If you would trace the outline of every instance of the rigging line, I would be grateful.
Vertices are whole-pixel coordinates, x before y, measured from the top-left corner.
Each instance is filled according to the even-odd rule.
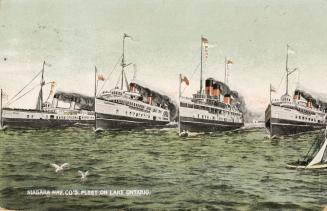
[[[41,74],[42,70],[26,85],[13,97],[9,100],[5,106],[9,105],[10,103],[11,105],[11,101],[15,98],[28,86]]]
[[[190,81],[191,81],[193,77],[195,74],[195,73],[199,67],[201,63],[200,61],[199,63],[194,70],[189,80]],[[183,94],[187,87],[184,87],[183,91],[180,93]]]
[[[283,81],[286,74],[285,71],[278,86],[278,90],[280,90],[281,85]]]
[[[23,97],[27,94],[33,90],[40,85],[38,84],[36,85],[32,88],[26,92],[21,96],[13,101],[9,103],[8,102],[6,106],[10,106],[8,105],[12,104]],[[47,82],[49,83],[44,84],[44,86],[49,84],[52,82]]]
[[[26,92],[21,96],[18,98],[17,98],[13,101],[6,105],[7,106],[8,106],[13,103],[20,99],[33,90],[40,85],[38,84],[31,89]]]
[[[121,82],[121,77],[123,77],[122,74],[120,74],[115,86],[115,88],[118,87],[120,80]]]
[[[309,155],[309,154],[313,148],[313,151],[310,156],[314,156],[314,152],[315,153],[318,151],[319,151],[320,148],[323,143],[324,139],[324,137],[322,137],[323,135],[321,136],[316,138],[312,145],[311,146],[309,150],[305,156],[306,159]],[[318,145],[320,146],[317,147],[317,145]],[[317,149],[318,147],[318,150]]]
[[[100,94],[100,93],[104,87],[110,76],[114,71],[119,63],[123,55],[121,55],[118,60],[117,62],[114,66],[113,70],[108,74],[106,79],[100,89],[98,93],[97,94],[97,95]]]
[[[317,144],[318,140],[317,138],[313,143],[308,151],[304,157],[304,158],[308,158],[309,154],[314,146],[315,145]]]

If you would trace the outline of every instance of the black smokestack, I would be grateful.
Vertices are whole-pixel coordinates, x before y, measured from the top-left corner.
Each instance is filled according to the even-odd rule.
[[[136,89],[140,94],[142,96],[140,100],[145,99],[146,99],[151,96],[152,96],[152,105],[160,106],[169,110],[170,112],[170,120],[172,121],[177,119],[177,108],[176,103],[173,102],[170,97],[167,96],[153,90],[147,87],[143,86],[138,83],[133,82],[129,85],[135,87]]]
[[[54,98],[58,99],[59,101],[68,102],[74,102],[81,108],[79,109],[85,110],[94,111],[94,97],[92,97],[84,95],[78,93],[74,93],[58,91],[54,94]]]
[[[327,108],[327,102],[324,98],[323,100],[324,97],[319,95],[320,94],[312,93],[311,94],[306,91],[302,89],[296,89],[295,92],[295,94],[298,94],[308,101],[311,101],[312,105],[317,108],[321,108],[322,110],[326,110]]]

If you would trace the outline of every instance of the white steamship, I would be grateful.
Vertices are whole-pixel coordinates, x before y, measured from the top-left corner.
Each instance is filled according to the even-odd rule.
[[[77,123],[82,125],[84,124],[89,125],[93,125],[95,121],[94,111],[90,110],[85,110],[80,107],[80,100],[76,98],[72,95],[68,97],[70,97],[70,104],[69,108],[64,108],[58,107],[58,103],[61,99],[60,95],[56,93],[53,98],[52,103],[43,100],[43,86],[48,84],[52,85],[50,93],[52,93],[53,83],[55,82],[45,83],[44,78],[44,70],[45,62],[43,62],[43,66],[41,71],[37,75],[35,78],[41,73],[41,79],[39,95],[37,100],[37,104],[35,109],[11,108],[7,107],[1,108],[1,123],[5,126],[12,128],[35,128],[58,127],[64,127],[76,125]],[[92,100],[90,97],[89,103],[89,107],[92,107]],[[14,98],[11,102],[21,98],[16,95],[19,98]],[[22,93],[23,89],[18,93]],[[24,93],[28,94],[28,91]]]
[[[288,61],[289,47],[287,44],[286,67],[286,91],[284,95],[282,95],[280,99],[276,99],[272,100],[268,106],[265,111],[265,127],[269,132],[271,136],[275,136],[290,135],[302,132],[317,130],[326,127],[326,103],[322,104],[316,101],[316,99],[306,93],[302,90],[295,90],[295,91],[293,96],[289,95],[288,85],[289,77],[296,69],[290,70],[288,66]],[[272,90],[270,87],[270,93]]]
[[[203,91],[202,84],[202,52],[203,44],[201,43],[201,60],[200,83],[200,88],[198,92],[192,96],[192,98],[181,96],[181,92],[180,90],[179,119],[179,134],[186,134],[189,132],[219,132],[233,130],[240,128],[244,126],[244,121],[243,114],[241,110],[241,102],[237,100],[238,95],[236,91],[231,91],[226,84],[211,78],[205,79],[205,88]],[[202,37],[201,41],[202,43],[205,38]]]
[[[123,40],[123,51],[121,65],[121,82],[120,87],[117,86],[113,89],[109,91],[105,91],[96,97],[95,103],[96,121],[96,129],[113,130],[132,130],[160,127],[167,125],[170,121],[170,112],[167,104],[160,104],[154,101],[151,92],[149,92],[145,95],[140,93],[135,83],[131,83],[129,84],[125,74],[125,67],[129,65],[125,63],[124,47],[125,45],[125,38],[130,37],[124,33]],[[125,83],[126,89],[123,88]]]

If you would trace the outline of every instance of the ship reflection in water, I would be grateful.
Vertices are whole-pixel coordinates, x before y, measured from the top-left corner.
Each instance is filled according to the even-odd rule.
[[[310,171],[293,170],[285,168],[286,163],[297,160],[300,154],[305,154],[319,133],[309,133],[278,140],[272,142],[267,139],[264,129],[242,130],[235,132],[227,132],[214,135],[206,135],[184,138],[179,137],[175,129],[137,132],[105,132],[97,135],[90,130],[79,128],[67,128],[65,129],[51,129],[34,131],[8,130],[0,133],[1,146],[0,151],[1,169],[0,174],[1,192],[0,196],[1,206],[9,209],[48,210],[52,209],[79,210],[85,210],[95,208],[105,210],[124,209],[163,210],[180,209],[237,210],[322,210],[327,203],[325,195],[327,188],[327,172],[322,170]],[[29,189],[77,189],[81,190],[102,189],[143,189],[151,191],[151,195],[138,197],[76,197],[72,196],[66,197],[55,196],[46,198],[26,195]],[[56,174],[50,164],[68,162],[72,168],[66,170],[63,175]],[[77,171],[81,169],[90,173],[87,180],[82,183]]]

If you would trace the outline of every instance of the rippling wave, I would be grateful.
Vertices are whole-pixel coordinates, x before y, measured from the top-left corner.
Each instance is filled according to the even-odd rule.
[[[62,130],[50,129],[46,130],[4,131],[0,132],[0,160],[0,206],[8,209],[41,210],[91,210],[134,209],[167,210],[176,209],[215,210],[321,210],[327,203],[326,193],[327,189],[327,171],[302,171],[286,169],[284,164],[297,160],[299,156],[305,154],[317,133],[312,133],[271,141],[267,139],[264,131],[260,129],[244,130],[219,134],[203,135],[179,138],[175,129],[137,132],[95,133],[90,129],[69,128]],[[99,197],[85,196],[30,196],[25,193],[32,189],[55,189],[59,190],[72,189],[84,190],[99,189],[148,189],[152,194],[145,196],[118,196],[114,197],[104,196]],[[61,174],[56,174],[50,163],[69,163],[70,167]],[[77,170],[87,171],[91,173],[85,182],[81,182]]]

